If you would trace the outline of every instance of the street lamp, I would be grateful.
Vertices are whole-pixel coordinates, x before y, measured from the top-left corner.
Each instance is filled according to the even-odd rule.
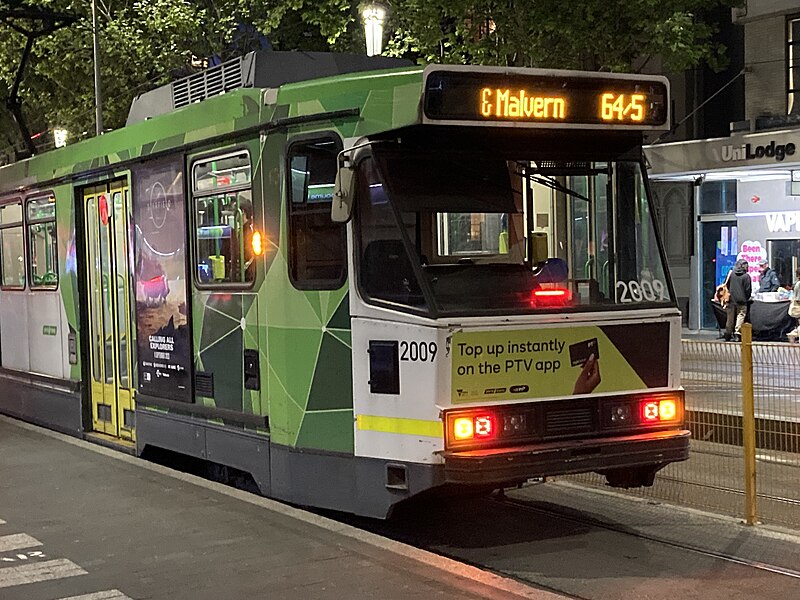
[[[63,147],[67,145],[68,131],[63,128],[54,128],[53,131],[54,144],[55,148]]]
[[[366,48],[366,52],[368,56],[373,56],[381,54],[382,50],[383,34],[383,26],[386,14],[385,8],[376,4],[369,4],[362,9],[362,20],[365,28]]]

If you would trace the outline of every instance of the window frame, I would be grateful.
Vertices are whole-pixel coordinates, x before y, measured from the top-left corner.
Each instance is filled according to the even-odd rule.
[[[251,281],[242,283],[238,282],[201,282],[198,277],[198,245],[196,199],[217,195],[221,189],[225,193],[235,193],[250,190],[255,219],[255,204],[253,197],[254,170],[252,155],[249,149],[242,145],[229,148],[223,151],[219,150],[207,152],[192,158],[188,165],[188,180],[190,223],[190,229],[191,261],[190,268],[192,272],[191,278],[196,289],[201,290],[229,290],[244,291],[253,289],[257,279],[257,271]],[[195,183],[195,169],[198,164],[232,157],[246,154],[250,170],[250,181],[246,183],[235,184],[222,188],[216,188],[212,190],[197,190]]]
[[[58,229],[57,222],[57,204],[54,192],[50,191],[49,192],[37,193],[26,198],[24,204],[24,211],[26,254],[26,274],[29,289],[36,292],[43,291],[53,291],[58,290],[60,283],[59,262],[57,234]],[[30,230],[31,225],[53,222],[56,239],[55,248],[56,284],[42,284],[36,285],[32,270],[33,264],[31,253],[33,249]],[[52,218],[44,218],[31,220],[28,216],[28,207],[31,202],[51,197],[54,199],[54,214]]]
[[[341,273],[339,278],[335,280],[331,279],[299,280],[293,276],[293,266],[296,259],[292,250],[293,246],[292,242],[294,228],[292,224],[293,192],[291,163],[295,146],[306,145],[312,142],[332,141],[337,149],[334,158],[345,148],[340,136],[335,131],[319,131],[293,137],[287,145],[284,159],[286,194],[286,203],[287,245],[286,249],[287,277],[294,288],[303,291],[333,291],[341,289],[348,280],[349,262],[347,236],[347,223],[337,223],[341,230],[343,257]],[[318,203],[332,207],[332,202]],[[302,204],[308,206],[307,197]]]
[[[793,112],[800,115],[800,36],[797,40],[792,38],[792,23],[796,21],[800,23],[800,14],[788,15],[785,22],[785,71],[786,109],[787,115]],[[792,87],[792,67],[798,69],[798,81],[794,81],[794,87]],[[792,62],[793,52],[794,48],[795,62]]]
[[[0,200],[0,207],[9,206],[15,204],[20,205],[21,215],[21,219],[19,223],[9,224],[0,224],[0,231],[19,227],[22,231],[23,249],[23,271],[25,275],[25,280],[22,286],[17,286],[5,285],[4,281],[5,277],[2,253],[2,246],[0,243],[0,290],[7,291],[25,291],[27,288],[28,269],[27,262],[26,233],[25,218],[26,203],[22,197],[17,196]]]

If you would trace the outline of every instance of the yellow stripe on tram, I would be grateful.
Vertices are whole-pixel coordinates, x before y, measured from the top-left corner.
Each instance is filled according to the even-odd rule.
[[[357,429],[363,431],[374,431],[407,435],[415,435],[429,437],[436,437],[441,438],[443,435],[443,425],[441,421],[433,421],[403,418],[368,415],[361,414],[356,417]]]

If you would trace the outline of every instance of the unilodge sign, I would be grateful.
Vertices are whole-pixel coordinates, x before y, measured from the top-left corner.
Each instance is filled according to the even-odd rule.
[[[795,154],[796,148],[794,143],[778,144],[773,139],[768,145],[754,145],[747,143],[737,147],[732,145],[726,145],[721,147],[721,161],[726,162],[748,160],[767,158],[773,158],[778,162],[783,161],[787,156],[791,156]]]

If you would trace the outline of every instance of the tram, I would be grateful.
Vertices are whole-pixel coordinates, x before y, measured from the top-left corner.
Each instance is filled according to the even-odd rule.
[[[261,493],[279,500],[385,518],[399,502],[424,493],[465,493],[515,486],[532,478],[595,471],[622,488],[651,485],[658,470],[689,455],[680,374],[680,316],[654,219],[642,150],[643,134],[670,126],[669,84],[663,77],[534,69],[439,65],[415,66],[391,58],[268,52],[250,54],[141,95],[132,103],[126,127],[0,168],[0,412],[140,455],[161,449],[252,475]]]

